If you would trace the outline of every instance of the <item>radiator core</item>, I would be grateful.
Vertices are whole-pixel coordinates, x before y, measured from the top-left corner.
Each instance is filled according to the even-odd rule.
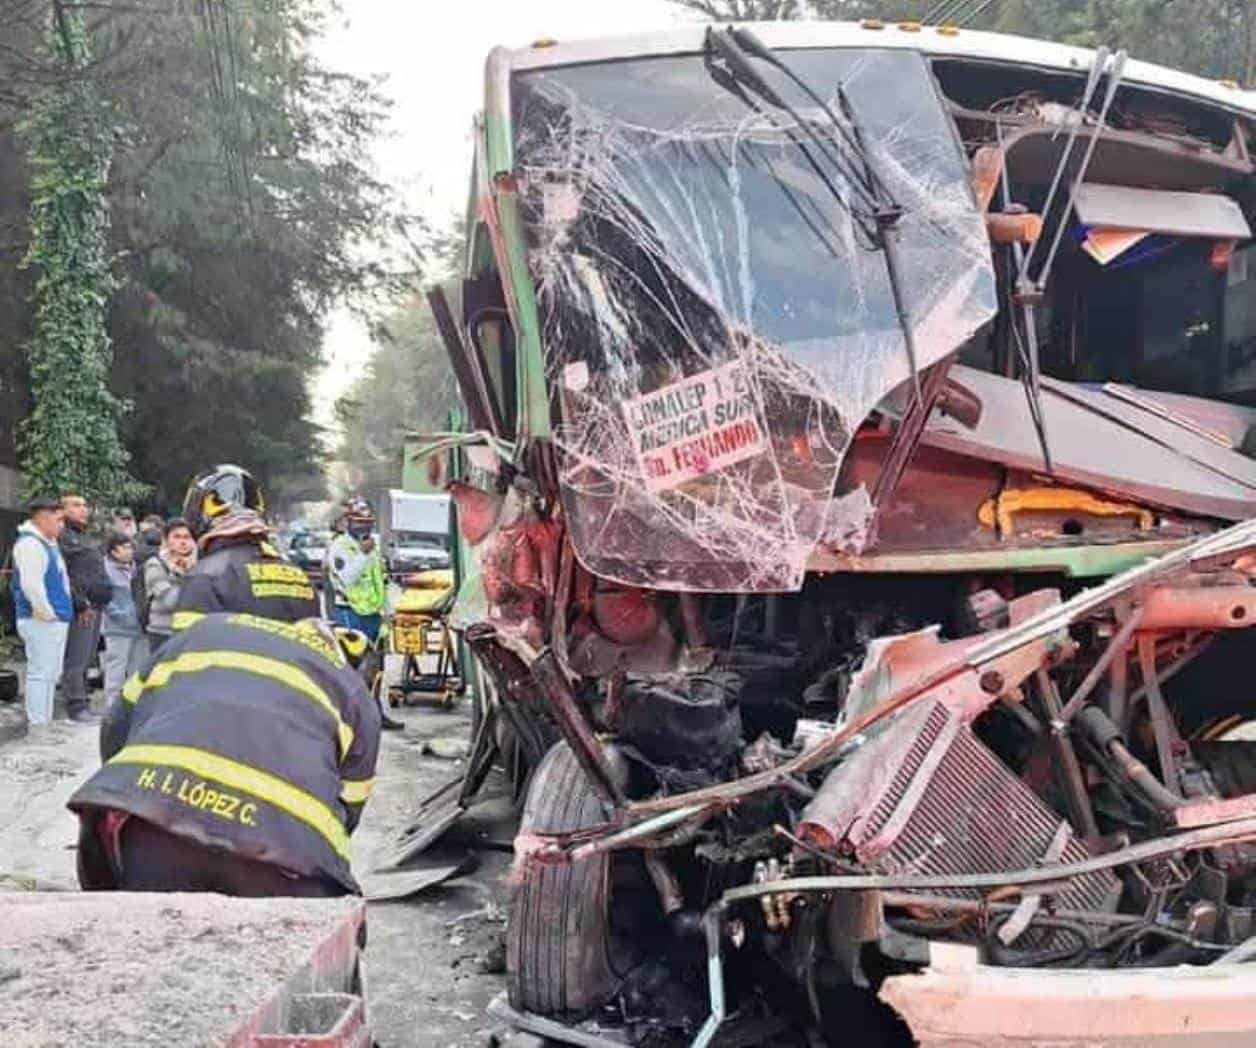
[[[1023,783],[945,705],[934,703],[907,710],[845,761],[832,770],[804,813],[799,832],[806,840],[853,855],[861,864],[878,873],[934,875],[988,873],[1035,867],[1043,863],[1056,841],[1056,862],[1084,861],[1092,854],[1072,835],[1070,826]],[[1102,871],[1071,879],[1068,888],[1052,897],[1061,908],[1105,910],[1114,906],[1120,884],[1110,872]],[[947,888],[934,893],[980,899],[984,890]],[[1057,835],[1068,840],[1059,851]]]

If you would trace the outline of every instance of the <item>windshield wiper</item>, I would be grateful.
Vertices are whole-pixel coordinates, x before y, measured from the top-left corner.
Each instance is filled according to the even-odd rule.
[[[852,120],[850,129],[839,119],[825,100],[804,80],[748,30],[733,27],[728,33],[741,51],[768,63],[781,72],[815,103],[828,118],[835,132],[841,137],[846,148],[859,159],[863,167],[861,183],[867,192],[874,207],[881,201],[892,204],[888,190],[880,178],[857,129]],[[851,119],[843,87],[839,84],[838,91],[847,119]]]
[[[737,28],[728,30],[708,29],[707,46],[718,51],[730,75],[741,85],[756,93],[770,105],[787,113],[817,150],[845,176],[850,187],[861,195],[866,214],[857,216],[863,220],[862,231],[885,256],[887,276],[900,329],[904,339],[915,402],[920,405],[923,400],[915,340],[903,292],[897,241],[897,228],[904,211],[889,192],[867,148],[854,111],[840,84],[837,95],[847,121],[840,120],[825,101],[805,81],[747,30]],[[751,66],[747,54],[764,61],[781,72],[821,108],[849,151],[861,162],[862,174],[847,156],[831,153],[829,146],[838,144],[832,139],[826,142],[812,122],[803,119]],[[839,205],[848,206],[843,196],[823,172],[810,152],[799,143],[799,147]],[[851,207],[852,216],[859,214]]]
[[[709,29],[707,35],[708,46],[706,68],[713,80],[767,120],[793,143],[822,184],[841,208],[849,214],[869,242],[875,245],[875,225],[871,220],[874,201],[867,189],[842,160],[828,150],[828,146],[815,130],[758,75],[728,36],[728,31]],[[860,197],[858,208],[834,183],[830,175],[816,158],[811,149],[821,154],[846,181],[852,192]],[[794,122],[792,127],[748,95],[747,88],[773,108],[784,111]],[[720,66],[709,60],[716,54],[725,63]]]
[[[748,145],[744,153],[754,166],[764,166],[775,183],[799,217],[835,259],[840,259],[842,254],[818,226],[803,203],[805,199],[817,218],[827,225],[828,229],[837,242],[841,242],[841,234],[832,221],[809,193],[796,194],[785,178],[777,169],[775,161],[764,152],[761,161],[756,159]],[[770,122],[801,150],[806,147],[786,129],[782,128],[762,106],[745,92],[737,80],[725,69],[712,64],[708,53],[706,64],[707,72],[717,84],[732,94],[747,107]],[[852,221],[857,220],[846,201],[838,201],[845,212],[851,215]],[[731,164],[735,162],[732,157],[724,158],[721,149],[721,159]]]

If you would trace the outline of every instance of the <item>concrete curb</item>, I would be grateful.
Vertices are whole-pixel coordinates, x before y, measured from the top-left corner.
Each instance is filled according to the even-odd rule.
[[[0,663],[0,668],[15,671],[19,676],[19,694],[17,700],[11,703],[0,703],[0,744],[24,737],[27,731],[27,723],[24,704],[25,686],[25,665],[20,662]]]
[[[27,722],[24,707],[20,702],[0,704],[0,745],[10,741],[25,737],[27,730]]]

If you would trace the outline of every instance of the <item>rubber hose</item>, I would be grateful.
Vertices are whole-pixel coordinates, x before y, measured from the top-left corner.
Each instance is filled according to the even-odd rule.
[[[1182,806],[1185,801],[1159,781],[1142,762],[1131,753],[1116,726],[1106,714],[1096,706],[1091,705],[1083,708],[1074,720],[1094,745],[1116,761],[1127,780],[1160,812],[1170,812]]]
[[[1137,787],[1152,804],[1161,811],[1170,812],[1184,805],[1187,802],[1161,783],[1144,764],[1140,761],[1119,741],[1113,741],[1109,747],[1109,752],[1133,785]]]
[[[1072,936],[1079,941],[1072,948],[1060,947],[1037,950],[1020,950],[1008,947],[998,938],[997,932],[1006,921],[991,922],[984,946],[990,959],[996,965],[1014,967],[1045,967],[1075,961],[1093,950],[1093,941],[1087,928],[1075,923],[1057,918],[1038,916],[1031,922],[1029,929],[1052,929]]]

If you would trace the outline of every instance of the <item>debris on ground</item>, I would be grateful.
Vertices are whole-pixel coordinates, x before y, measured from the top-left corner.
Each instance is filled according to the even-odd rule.
[[[484,952],[476,958],[477,970],[482,974],[504,974],[506,970],[506,947],[504,932],[498,935]]]
[[[458,760],[465,759],[470,753],[470,742],[467,738],[445,737],[436,737],[423,741],[420,752],[424,754],[447,760]]]
[[[473,852],[467,852],[464,857],[454,863],[410,869],[374,871],[359,878],[364,895],[369,901],[378,902],[408,898],[475,871],[479,863],[478,856]]]

